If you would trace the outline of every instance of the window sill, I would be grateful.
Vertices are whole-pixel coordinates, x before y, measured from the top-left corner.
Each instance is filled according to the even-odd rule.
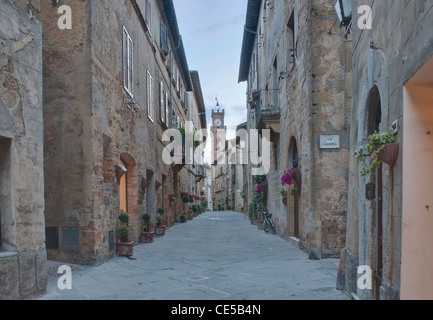
[[[18,252],[14,252],[0,251],[0,259],[10,257],[17,256],[18,254]]]

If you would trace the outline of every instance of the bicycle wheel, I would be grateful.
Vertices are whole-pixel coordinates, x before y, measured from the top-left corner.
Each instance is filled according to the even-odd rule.
[[[271,229],[271,226],[269,222],[267,221],[265,221],[263,225],[263,228],[266,233],[269,233]]]

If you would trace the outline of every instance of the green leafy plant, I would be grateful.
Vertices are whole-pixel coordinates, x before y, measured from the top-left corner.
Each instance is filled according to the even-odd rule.
[[[129,228],[127,226],[123,225],[121,226],[120,226],[116,229],[116,233],[118,237],[119,237],[121,242],[128,242]]]
[[[143,223],[147,231],[148,230],[149,230],[150,225],[151,227],[152,222],[151,215],[147,213],[143,214],[142,217]]]
[[[164,219],[163,215],[159,213],[156,217],[157,223],[159,227],[162,223]]]
[[[128,224],[129,220],[129,214],[127,213],[123,213],[119,215],[118,219],[122,222],[126,224]]]
[[[367,144],[359,149],[356,158],[361,162],[362,166],[361,172],[361,176],[365,176],[371,173],[372,168],[377,168],[381,166],[382,162],[379,156],[379,154],[387,144],[395,142],[394,133],[394,129],[390,128],[389,130],[382,132],[375,131],[375,133],[369,136]],[[366,157],[371,156],[368,162]]]
[[[157,212],[162,215],[165,213],[165,209],[163,208],[158,208]]]

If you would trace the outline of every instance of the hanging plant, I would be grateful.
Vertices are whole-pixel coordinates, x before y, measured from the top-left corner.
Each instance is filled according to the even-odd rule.
[[[390,128],[389,130],[382,132],[374,131],[376,132],[368,137],[368,142],[365,146],[361,147],[357,153],[356,158],[361,162],[362,166],[361,172],[361,176],[365,176],[371,173],[372,168],[379,168],[383,162],[384,162],[391,166],[391,167],[395,165],[398,156],[399,150],[399,143],[395,143],[394,133],[394,129]],[[366,157],[370,157],[369,161],[367,161]]]
[[[281,178],[281,183],[283,187],[286,185],[293,185],[294,187],[291,192],[291,196],[299,195],[299,194],[301,190],[300,183],[301,185],[300,176],[300,172],[298,168],[293,167],[286,172],[284,174]],[[282,193],[283,197],[285,196]]]

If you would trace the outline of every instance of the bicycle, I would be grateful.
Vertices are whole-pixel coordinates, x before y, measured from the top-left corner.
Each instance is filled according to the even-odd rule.
[[[273,232],[271,233],[276,234],[276,231],[275,224],[272,218],[272,214],[271,214],[267,211],[265,210],[261,213],[263,213],[264,219],[263,228],[266,233]]]

